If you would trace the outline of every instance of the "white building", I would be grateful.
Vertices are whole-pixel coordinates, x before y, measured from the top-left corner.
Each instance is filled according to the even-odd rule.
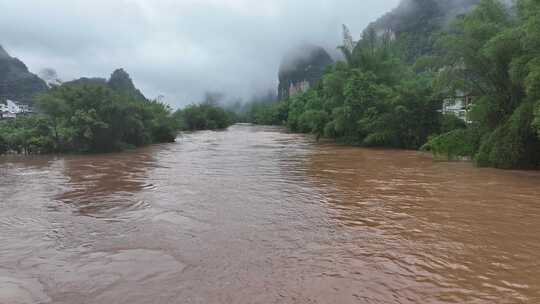
[[[31,108],[27,105],[16,102],[8,99],[4,103],[0,102],[0,119],[16,118],[18,114],[19,115],[32,112]]]
[[[470,108],[472,104],[472,97],[462,92],[457,92],[456,96],[450,97],[445,99],[443,103],[443,107],[442,112],[444,114],[449,114],[454,115],[459,118],[468,123],[470,122],[468,115]]]

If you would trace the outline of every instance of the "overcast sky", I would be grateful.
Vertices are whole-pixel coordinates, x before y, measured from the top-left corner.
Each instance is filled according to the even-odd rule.
[[[163,94],[172,106],[178,107],[200,100],[205,91],[219,91],[231,96],[247,98],[253,94],[276,87],[279,64],[284,53],[298,43],[310,43],[322,46],[332,53],[341,40],[341,24],[347,23],[356,39],[366,25],[397,5],[397,0],[49,0],[0,0],[0,43],[11,55],[24,61],[35,74],[45,67],[54,68],[63,81],[81,77],[107,77],[116,68],[125,68],[131,75],[136,85],[150,98]]]

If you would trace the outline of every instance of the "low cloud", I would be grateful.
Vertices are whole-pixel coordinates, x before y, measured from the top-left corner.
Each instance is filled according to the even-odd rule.
[[[398,0],[234,0],[102,0],[84,1],[62,0],[51,1],[33,0],[0,0],[0,42],[12,56],[22,59],[35,74],[44,68],[54,68],[64,81],[84,76],[106,77],[116,68],[122,67],[130,73],[136,84],[147,96],[154,97],[163,94],[171,105],[179,107],[202,99],[206,91],[224,92],[227,96],[245,98],[277,86],[278,68],[283,55],[294,46],[304,43],[320,45],[332,52],[341,41],[341,24],[346,23],[357,38],[365,26],[398,4]]]

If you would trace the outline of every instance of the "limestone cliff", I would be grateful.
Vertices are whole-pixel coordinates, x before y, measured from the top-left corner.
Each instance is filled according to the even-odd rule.
[[[304,45],[295,49],[287,54],[282,61],[279,72],[279,77],[278,98],[282,100],[286,99],[295,94],[305,91],[310,87],[314,86],[322,77],[327,66],[334,63],[330,56],[323,48],[311,45]]]

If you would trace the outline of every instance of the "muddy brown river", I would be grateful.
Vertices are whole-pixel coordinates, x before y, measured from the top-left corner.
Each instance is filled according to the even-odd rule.
[[[0,304],[35,303],[87,304],[136,303],[491,303],[540,303],[540,173],[478,169],[467,163],[434,162],[428,155],[409,151],[373,150],[314,143],[309,137],[285,133],[277,128],[236,125],[226,131],[185,134],[174,144],[158,145],[125,153],[87,156],[0,157]]]

